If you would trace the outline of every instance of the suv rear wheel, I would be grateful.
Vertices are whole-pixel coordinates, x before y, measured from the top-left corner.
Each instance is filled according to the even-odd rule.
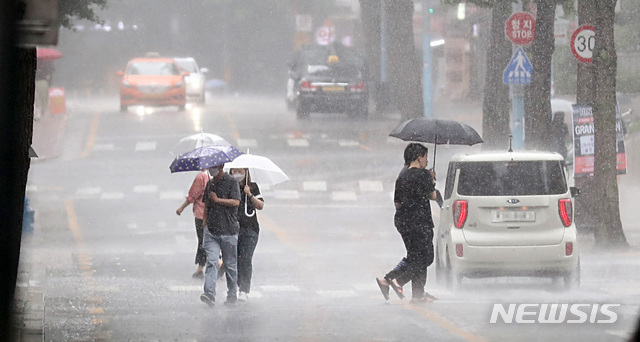
[[[296,115],[298,119],[306,119],[310,116],[309,107],[307,104],[300,102],[299,102],[296,107]]]

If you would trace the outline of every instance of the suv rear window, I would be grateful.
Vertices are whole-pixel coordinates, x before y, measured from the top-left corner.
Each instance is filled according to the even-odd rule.
[[[560,161],[500,161],[498,162],[475,162],[457,163],[456,169],[460,170],[458,189],[459,195],[476,196],[515,196],[565,194],[567,190],[564,172],[564,164]]]

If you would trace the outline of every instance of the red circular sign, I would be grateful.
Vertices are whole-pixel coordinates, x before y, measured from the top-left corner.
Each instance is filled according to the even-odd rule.
[[[573,34],[571,40],[571,48],[572,52],[577,59],[582,62],[587,63],[592,63],[592,58],[593,52],[595,45],[595,27],[591,25],[583,25],[578,28]]]
[[[510,16],[505,23],[505,34],[514,44],[521,45],[526,45],[533,41],[535,34],[535,27],[536,25],[534,17],[530,14],[526,12],[517,12]]]

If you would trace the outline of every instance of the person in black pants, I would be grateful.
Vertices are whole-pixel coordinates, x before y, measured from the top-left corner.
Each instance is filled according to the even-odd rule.
[[[389,299],[389,288],[391,287],[402,300],[404,297],[402,286],[411,280],[412,286],[412,302],[432,301],[434,297],[425,292],[424,288],[426,284],[427,268],[434,261],[433,242],[433,228],[434,228],[429,200],[436,200],[437,196],[434,180],[436,173],[432,170],[426,170],[428,149],[421,144],[411,143],[406,148],[404,152],[404,158],[408,168],[400,173],[395,183],[394,202],[396,209],[394,223],[403,240],[407,253],[406,257],[392,270],[383,277],[375,279],[385,299]]]
[[[256,210],[262,210],[264,206],[264,200],[257,184],[251,181],[248,169],[231,169],[230,174],[239,181],[242,192],[240,205],[238,209],[238,218],[240,226],[238,242],[238,281],[239,291],[238,300],[247,302],[250,291],[252,274],[252,260],[255,249],[257,245],[260,229],[257,217]]]

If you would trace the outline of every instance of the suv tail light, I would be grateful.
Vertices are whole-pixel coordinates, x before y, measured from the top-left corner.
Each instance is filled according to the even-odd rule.
[[[300,85],[301,90],[306,91],[313,91],[317,89],[317,86],[312,85],[310,81],[306,80],[305,80],[301,82]]]
[[[571,242],[566,242],[565,249],[565,255],[567,256],[571,256],[573,253],[573,243]]]
[[[361,92],[365,90],[366,86],[366,85],[364,82],[360,81],[355,85],[350,85],[349,87],[351,92],[352,91],[357,92]]]
[[[571,199],[560,199],[558,203],[559,208],[559,212],[560,218],[562,222],[565,227],[569,227],[571,225],[572,221],[572,216],[573,212]]]
[[[456,200],[453,205],[453,217],[454,223],[456,228],[462,229],[466,221],[468,214],[468,202],[464,200]]]

